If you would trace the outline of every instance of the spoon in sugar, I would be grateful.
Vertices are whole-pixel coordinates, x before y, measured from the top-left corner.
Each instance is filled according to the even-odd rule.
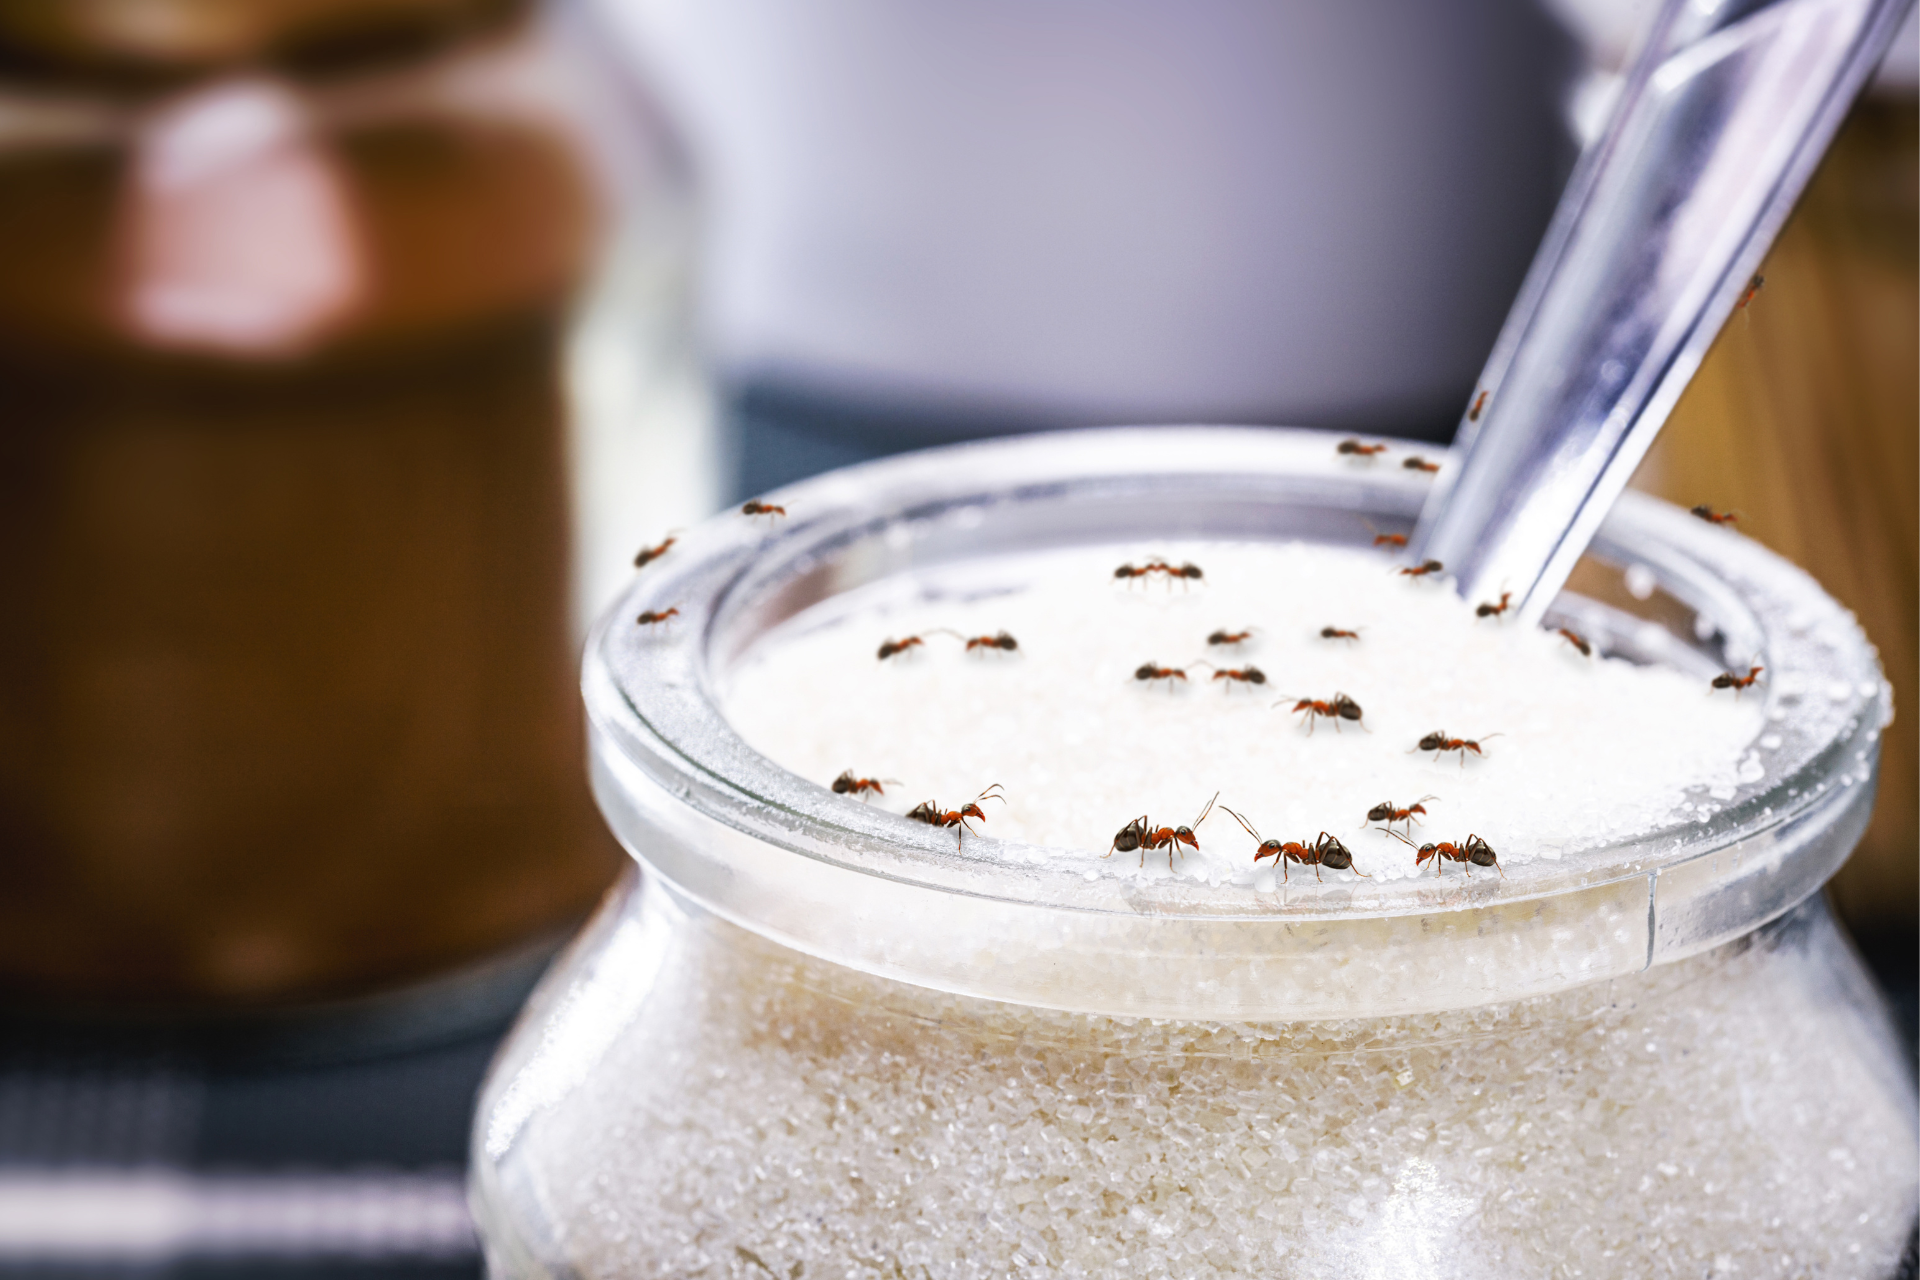
[[[1882,59],[1912,0],[1668,0],[1622,86],[1607,129],[1582,155],[1480,378],[1456,439],[1453,464],[1440,471],[1410,542],[1416,561],[1442,560],[1470,601],[1512,589],[1521,620],[1536,625],[1643,456],[1733,308],[1748,301],[1758,266],[1853,100]]]

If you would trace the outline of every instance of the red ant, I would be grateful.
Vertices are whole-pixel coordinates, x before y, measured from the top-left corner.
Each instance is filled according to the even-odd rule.
[[[1305,698],[1298,699],[1292,708],[1295,713],[1304,713],[1310,736],[1315,726],[1315,717],[1324,717],[1333,720],[1337,732],[1341,720],[1361,722],[1363,713],[1359,704],[1345,694],[1337,692],[1330,701]],[[1284,705],[1285,699],[1272,705],[1276,707]]]
[[[1418,455],[1412,455],[1402,461],[1403,469],[1415,470],[1427,473],[1436,473],[1440,468],[1440,464],[1431,462]]]
[[[1161,679],[1187,681],[1185,669],[1158,666],[1156,662],[1150,660],[1137,668],[1133,676],[1137,681],[1148,682]],[[1174,687],[1169,683],[1170,690]]]
[[[993,784],[970,802],[955,810],[942,811],[935,800],[924,801],[905,815],[908,819],[923,822],[938,828],[956,828],[957,848],[964,846],[964,834],[972,830],[965,825],[968,819],[986,820],[986,816],[980,806],[981,802],[988,798],[1000,799],[1005,804],[1004,795],[994,794],[1000,790],[1000,784]]]
[[[1441,572],[1444,568],[1443,563],[1436,559],[1430,559],[1417,566],[1400,568],[1397,572],[1400,576],[1417,577],[1424,577]]]
[[[1429,812],[1424,806],[1424,800],[1439,798],[1428,794],[1411,805],[1404,808],[1397,807],[1392,801],[1383,802],[1370,809],[1367,814],[1367,821],[1385,823],[1390,834],[1392,825],[1398,822],[1407,824],[1409,830],[1415,821],[1414,814],[1425,815]]]
[[[1208,636],[1206,642],[1210,646],[1237,645],[1249,639],[1255,632],[1251,628],[1235,632],[1229,632],[1223,629],[1215,631]]]
[[[1590,658],[1592,654],[1591,645],[1586,639],[1570,629],[1564,628],[1559,628],[1556,633],[1566,640],[1584,656]]]
[[[1502,591],[1499,603],[1485,602],[1476,607],[1476,616],[1480,618],[1503,616],[1510,609],[1511,591]]]
[[[1468,422],[1476,422],[1481,415],[1490,393],[1486,390],[1480,390],[1467,414]]]
[[[1115,569],[1113,576],[1116,580],[1129,580],[1146,576],[1160,566],[1156,564],[1150,564],[1144,567],[1137,567],[1129,563],[1125,563]]]
[[[1711,683],[1712,690],[1731,688],[1738,693],[1753,685],[1765,668],[1754,664],[1744,676],[1739,675],[1732,671],[1728,671],[1714,677]]]
[[[1715,513],[1711,507],[1703,504],[1690,508],[1690,514],[1715,525],[1724,525],[1738,522],[1738,513],[1731,511],[1724,513]]]
[[[656,546],[644,548],[637,553],[633,562],[636,569],[644,567],[667,552],[677,541],[677,537],[669,536]]]
[[[1484,839],[1474,834],[1470,834],[1459,844],[1450,841],[1430,842],[1416,848],[1416,869],[1421,869],[1430,858],[1434,861],[1437,875],[1443,870],[1445,860],[1460,863],[1470,879],[1470,865],[1491,866],[1504,878],[1504,870],[1500,867],[1496,853]],[[1396,833],[1394,837],[1413,847],[1412,842]]]
[[[1497,733],[1483,736],[1483,740],[1474,740],[1451,737],[1442,729],[1423,736],[1414,751],[1434,751],[1436,760],[1439,754],[1449,751],[1460,751],[1463,766],[1466,752],[1470,751],[1484,757],[1481,741],[1503,736]]]
[[[1018,650],[1018,643],[1010,634],[1003,630],[992,636],[983,635],[967,639],[964,644],[968,652],[983,648],[990,648],[1008,651]]]
[[[1735,310],[1744,310],[1753,299],[1764,286],[1766,280],[1762,274],[1754,274],[1735,304]]]
[[[1375,535],[1372,545],[1377,548],[1383,545],[1399,548],[1405,548],[1408,538],[1407,534],[1381,532],[1371,521],[1366,521],[1363,517],[1363,522]]]
[[[1338,443],[1337,448],[1338,455],[1369,457],[1387,452],[1390,447],[1384,444],[1365,444],[1356,438],[1348,438]]]
[[[741,513],[753,517],[761,515],[767,515],[771,517],[783,517],[787,514],[786,509],[782,506],[765,503],[757,500],[749,500],[741,508]]]
[[[883,782],[898,782],[892,779],[873,779],[856,777],[851,769],[843,771],[831,784],[831,789],[837,794],[852,794],[864,796],[868,792],[884,796]]]
[[[1250,665],[1243,668],[1225,668],[1215,669],[1212,679],[1216,681],[1224,679],[1255,685],[1262,685],[1266,683],[1267,678],[1259,668]]]
[[[1168,575],[1169,581],[1176,578],[1184,580],[1202,580],[1205,574],[1198,566],[1190,562],[1175,566],[1164,561],[1155,560],[1137,568],[1130,563],[1119,566],[1114,572],[1114,579],[1125,580],[1144,577],[1152,573],[1159,572]]]
[[[912,648],[923,646],[925,642],[920,635],[912,635],[900,640],[886,639],[878,649],[878,658],[883,661],[895,655],[903,653]]]
[[[679,616],[680,610],[675,606],[662,611],[644,611],[638,615],[636,621],[638,625],[653,625],[662,623],[675,616]]]
[[[1185,845],[1198,851],[1200,847],[1194,829],[1203,823],[1211,811],[1218,796],[1218,791],[1191,825],[1174,828],[1162,826],[1155,829],[1150,818],[1144,814],[1128,823],[1116,834],[1113,844],[1103,857],[1109,857],[1117,851],[1122,853],[1139,849],[1141,853],[1140,866],[1144,867],[1145,852],[1167,848],[1171,872],[1173,853],[1178,850],[1184,858],[1184,850],[1178,846]]]
[[[1343,629],[1332,626],[1326,626],[1318,633],[1321,639],[1343,639],[1352,642],[1356,642],[1360,639],[1359,632],[1355,630]]]
[[[1335,837],[1323,830],[1312,843],[1265,838],[1241,815],[1229,808],[1227,812],[1259,843],[1254,860],[1256,864],[1267,857],[1274,857],[1283,872],[1283,882],[1288,879],[1288,862],[1295,862],[1315,867],[1317,880],[1325,881],[1320,872],[1322,866],[1335,870],[1351,870],[1364,878],[1372,878],[1354,868],[1350,850]]]

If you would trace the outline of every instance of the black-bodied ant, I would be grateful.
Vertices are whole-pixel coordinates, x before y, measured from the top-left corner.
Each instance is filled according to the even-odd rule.
[[[1178,680],[1184,682],[1188,679],[1185,670],[1181,668],[1165,667],[1158,665],[1156,661],[1148,661],[1137,668],[1133,675],[1135,681],[1146,682],[1164,679],[1169,681],[1168,689],[1173,689],[1172,680]]]
[[[1591,658],[1592,654],[1591,644],[1583,637],[1569,628],[1558,628],[1556,633],[1569,643],[1585,657]]]
[[[1477,422],[1482,413],[1488,399],[1490,392],[1486,390],[1480,390],[1467,414],[1468,422]]]
[[[1733,511],[1722,513],[1717,513],[1710,507],[1704,504],[1690,508],[1690,514],[1709,523],[1720,525],[1734,524],[1738,522],[1738,513]]]
[[[1389,446],[1385,444],[1366,444],[1355,438],[1348,438],[1339,442],[1336,448],[1338,454],[1347,456],[1370,457],[1388,452]]]
[[[1414,470],[1429,474],[1437,472],[1440,468],[1440,464],[1431,462],[1418,455],[1412,455],[1403,460],[1402,469]]]
[[[1712,690],[1732,688],[1738,697],[1739,692],[1751,687],[1764,670],[1762,666],[1752,665],[1744,677],[1730,670],[1714,677],[1711,683]]]
[[[1442,729],[1423,736],[1414,751],[1434,751],[1436,761],[1440,754],[1450,751],[1460,751],[1463,767],[1466,753],[1470,751],[1476,755],[1485,757],[1481,742],[1503,735],[1498,733],[1485,735],[1479,740],[1451,737]]]
[[[1504,878],[1504,871],[1500,866],[1496,853],[1484,839],[1474,834],[1469,834],[1464,841],[1457,843],[1449,841],[1431,842],[1415,847],[1411,841],[1394,833],[1395,838],[1416,848],[1416,872],[1430,859],[1434,861],[1437,876],[1441,871],[1446,861],[1459,862],[1470,879],[1470,865],[1491,866]]]
[[[1298,698],[1291,709],[1294,713],[1303,713],[1310,736],[1316,724],[1316,716],[1331,719],[1337,732],[1342,720],[1362,722],[1362,709],[1356,701],[1344,693],[1336,692],[1330,700]],[[1277,708],[1287,702],[1284,698],[1272,705]]]
[[[865,797],[868,792],[884,796],[883,782],[898,782],[894,779],[877,779],[856,777],[852,770],[848,768],[831,783],[831,789],[837,794],[851,794]]]
[[[1010,652],[1018,650],[1018,643],[1010,634],[1003,630],[994,635],[982,635],[966,639],[965,648],[969,652],[981,649],[997,649]]]
[[[1253,636],[1254,632],[1253,627],[1243,630],[1232,632],[1222,629],[1212,632],[1207,638],[1206,643],[1211,646],[1239,645]]]
[[[750,500],[743,504],[740,509],[742,514],[752,517],[763,515],[776,518],[786,516],[786,509],[782,506],[766,503],[756,500]]]
[[[1289,841],[1262,837],[1245,817],[1228,808],[1227,812],[1259,843],[1254,859],[1256,864],[1267,857],[1274,857],[1283,872],[1283,882],[1288,879],[1288,862],[1295,862],[1314,867],[1317,879],[1325,882],[1320,870],[1322,866],[1334,870],[1353,870],[1356,875],[1372,878],[1354,867],[1351,851],[1337,838],[1323,830],[1313,842]]]
[[[1113,853],[1141,850],[1140,867],[1144,867],[1145,852],[1166,848],[1171,872],[1174,852],[1179,851],[1184,858],[1184,845],[1198,851],[1200,847],[1195,830],[1209,816],[1218,796],[1217,792],[1193,823],[1175,828],[1163,826],[1156,828],[1149,817],[1144,814],[1128,823],[1116,834],[1113,844],[1103,857],[1110,857]]]
[[[674,606],[662,611],[643,611],[636,618],[637,625],[648,626],[664,623],[669,619],[680,614],[678,607]]]
[[[1343,629],[1329,625],[1320,629],[1319,636],[1323,639],[1341,639],[1356,643],[1360,638],[1359,631],[1355,629]]]
[[[636,555],[633,562],[636,569],[643,567],[662,556],[676,543],[677,537],[669,536],[655,546],[642,548]]]
[[[1502,591],[1499,603],[1484,602],[1477,606],[1475,613],[1477,618],[1499,617],[1505,614],[1511,606],[1511,591]]]
[[[907,651],[912,648],[924,646],[925,642],[921,635],[911,635],[899,640],[888,638],[879,646],[877,657],[882,661]]]
[[[1397,570],[1398,575],[1417,578],[1424,577],[1439,573],[1445,569],[1442,562],[1436,559],[1429,559],[1417,566],[1404,567]]]
[[[956,828],[957,848],[964,848],[964,834],[972,831],[966,824],[968,819],[987,820],[979,804],[987,798],[999,799],[1005,804],[1005,796],[998,794],[1001,785],[996,783],[986,789],[972,801],[954,810],[942,810],[937,801],[925,800],[905,815],[908,819],[923,822],[938,828]]]
[[[1410,805],[1403,808],[1391,801],[1383,802],[1372,807],[1367,814],[1367,822],[1383,822],[1390,834],[1394,823],[1405,823],[1409,830],[1416,820],[1415,815],[1425,815],[1429,812],[1424,806],[1425,800],[1437,800],[1438,796],[1428,795]]]
[[[1258,667],[1250,665],[1240,668],[1213,668],[1211,663],[1201,662],[1194,665],[1207,666],[1213,670],[1212,681],[1226,680],[1251,685],[1264,685],[1268,679]]]

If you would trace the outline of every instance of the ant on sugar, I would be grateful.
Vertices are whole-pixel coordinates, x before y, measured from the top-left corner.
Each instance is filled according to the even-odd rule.
[[[1320,630],[1319,637],[1323,639],[1340,639],[1352,642],[1357,642],[1361,639],[1358,629],[1344,629],[1329,625]]]
[[[1191,825],[1183,825],[1176,828],[1163,826],[1156,828],[1149,817],[1144,814],[1128,823],[1117,833],[1109,850],[1102,857],[1109,857],[1115,852],[1141,851],[1140,866],[1144,867],[1145,852],[1166,848],[1171,872],[1174,852],[1178,851],[1184,859],[1184,845],[1198,851],[1200,847],[1195,830],[1210,814],[1219,795],[1217,791]]]
[[[831,789],[837,794],[848,794],[857,795],[864,799],[870,794],[884,796],[883,783],[898,783],[896,779],[877,779],[856,777],[852,769],[846,769],[831,783]]]
[[[937,801],[925,800],[905,815],[908,819],[926,823],[937,828],[956,828],[957,848],[964,847],[964,835],[972,830],[966,824],[969,819],[987,820],[980,803],[989,798],[1006,801],[997,782],[984,790],[972,801],[954,810],[942,810]]]
[[[1711,690],[1717,690],[1731,688],[1738,694],[1753,685],[1764,670],[1762,666],[1752,665],[1744,676],[1732,671],[1727,671],[1714,677],[1711,683]]]
[[[1404,567],[1397,570],[1398,575],[1413,578],[1421,578],[1441,573],[1444,569],[1443,563],[1436,559],[1429,559],[1417,566]]]
[[[1477,422],[1483,411],[1490,394],[1488,390],[1483,389],[1479,392],[1468,411],[1467,418],[1469,422]]]
[[[642,568],[665,554],[676,543],[677,537],[669,536],[655,546],[642,548],[635,556],[633,564],[636,569]]]
[[[1475,613],[1477,618],[1499,617],[1505,614],[1511,608],[1511,591],[1503,591],[1497,604],[1490,602],[1484,602],[1477,606]]]
[[[1429,812],[1424,806],[1427,800],[1437,800],[1438,796],[1428,795],[1406,807],[1397,807],[1393,801],[1383,802],[1372,807],[1367,814],[1367,822],[1383,822],[1390,834],[1393,823],[1405,823],[1409,830],[1417,820],[1414,815],[1425,815]]]
[[[1436,762],[1440,754],[1450,751],[1459,751],[1463,768],[1467,752],[1484,757],[1482,742],[1502,735],[1498,733],[1484,735],[1478,740],[1451,737],[1443,730],[1438,730],[1424,736],[1412,751],[1434,751]]]
[[[1582,656],[1592,658],[1592,649],[1590,643],[1583,637],[1569,628],[1558,628],[1556,633],[1580,652]]]
[[[1440,469],[1440,464],[1429,461],[1418,455],[1412,455],[1403,460],[1402,468],[1430,474],[1435,473]]]
[[[643,611],[636,618],[637,625],[650,626],[664,623],[671,618],[679,615],[680,611],[676,605],[663,611]]]
[[[1283,872],[1283,882],[1288,880],[1288,863],[1297,863],[1314,867],[1317,879],[1324,882],[1320,867],[1335,870],[1353,870],[1355,874],[1367,879],[1371,877],[1355,868],[1350,850],[1334,836],[1323,830],[1313,842],[1289,841],[1263,837],[1245,817],[1228,808],[1227,812],[1259,843],[1254,859],[1256,864],[1267,857],[1273,857]]]
[[[1345,693],[1336,692],[1330,700],[1298,698],[1291,709],[1294,713],[1302,713],[1311,736],[1319,718],[1329,718],[1338,732],[1342,720],[1360,723],[1362,728],[1366,727],[1362,721],[1363,711],[1359,704]],[[1272,705],[1278,707],[1284,705],[1286,698]]]
[[[767,503],[756,500],[751,500],[744,503],[740,509],[741,513],[750,517],[765,515],[775,519],[787,516],[786,507]]]
[[[1690,509],[1690,514],[1709,523],[1722,526],[1737,523],[1739,517],[1738,512],[1730,511],[1723,513],[1717,513],[1709,506],[1703,504],[1695,506]]]
[[[1500,866],[1497,855],[1488,842],[1476,834],[1470,834],[1458,844],[1450,841],[1431,842],[1415,847],[1411,841],[1394,833],[1394,837],[1416,849],[1416,871],[1422,868],[1429,859],[1434,861],[1437,877],[1442,870],[1446,861],[1459,862],[1470,879],[1472,865],[1492,866],[1504,880],[1504,871]]]
[[[1337,455],[1369,458],[1389,451],[1389,446],[1383,443],[1373,444],[1366,444],[1356,438],[1348,438],[1339,442],[1336,448]]]

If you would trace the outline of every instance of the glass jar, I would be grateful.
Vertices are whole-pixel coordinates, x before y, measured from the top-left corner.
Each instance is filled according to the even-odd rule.
[[[1767,667],[1767,724],[1733,789],[1694,795],[1684,819],[1628,842],[1510,867],[1505,878],[1292,884],[1271,893],[1189,880],[1086,877],[1084,855],[981,838],[965,845],[792,776],[745,747],[717,709],[730,665],[768,628],[823,599],[886,578],[1018,590],[1024,550],[1185,538],[1354,542],[1409,525],[1425,492],[1419,476],[1349,463],[1317,433],[1205,429],[1078,433],[917,454],[828,475],[772,496],[792,514],[774,529],[732,516],[701,525],[645,571],[590,638],[585,677],[596,793],[610,825],[641,864],[546,980],[493,1068],[475,1124],[472,1199],[495,1276],[1112,1275],[1891,1275],[1915,1225],[1915,1089],[1876,995],[1817,893],[1856,841],[1870,809],[1888,689],[1860,630],[1808,577],[1755,544],[1644,497],[1623,498],[1557,614],[1612,654],[1710,676],[1747,656]],[[631,614],[672,604],[684,626],[635,629]]]
[[[686,259],[688,186],[660,120],[596,69],[579,31],[515,0],[390,1],[240,8],[155,0],[142,6],[0,6],[0,485],[0,596],[0,991],[9,1002],[231,1008],[359,995],[558,938],[588,913],[619,865],[583,784],[575,599],[639,542],[608,513],[601,462],[636,445],[568,412],[568,381],[582,365],[602,401],[610,383],[632,424],[679,394],[686,323],[674,273]],[[581,291],[611,242],[613,259],[582,308]]]

